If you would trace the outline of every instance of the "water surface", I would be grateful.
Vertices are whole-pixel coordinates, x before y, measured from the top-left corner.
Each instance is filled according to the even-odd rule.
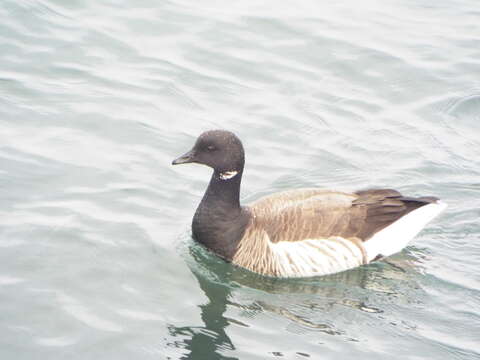
[[[360,3],[344,0],[322,5],[317,1],[256,1],[226,2],[210,0],[126,1],[3,0],[0,11],[0,358],[4,359],[353,359],[480,359],[480,224],[480,11],[476,0],[367,0]],[[393,187],[410,196],[437,195],[450,205],[446,212],[427,227],[405,250],[388,261],[335,275],[312,279],[278,280],[263,278],[224,263],[191,241],[190,220],[208,182],[209,169],[197,166],[170,167],[170,161],[190,148],[200,131],[222,127],[238,133],[248,153],[241,197],[247,202],[274,191],[312,186],[349,190],[371,187]]]

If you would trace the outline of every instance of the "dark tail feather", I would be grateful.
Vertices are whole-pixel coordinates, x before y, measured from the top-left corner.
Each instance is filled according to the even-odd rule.
[[[417,197],[419,198],[401,196],[398,199],[404,202],[408,202],[421,203],[425,204],[436,203],[439,199],[439,198],[431,196],[429,196]]]

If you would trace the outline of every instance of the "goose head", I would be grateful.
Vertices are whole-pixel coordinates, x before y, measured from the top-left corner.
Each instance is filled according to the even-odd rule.
[[[218,176],[221,180],[228,180],[234,177],[243,171],[244,163],[244,151],[242,143],[236,135],[229,131],[223,130],[211,130],[203,133],[199,136],[191,150],[174,160],[173,159],[172,165],[191,163],[196,163],[205,165],[210,167],[214,170],[214,174]]]

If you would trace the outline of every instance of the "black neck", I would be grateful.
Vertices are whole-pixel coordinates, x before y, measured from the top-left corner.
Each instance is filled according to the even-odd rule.
[[[196,211],[192,225],[193,235],[196,240],[226,259],[230,260],[236,249],[236,245],[243,235],[245,229],[249,218],[248,212],[240,206],[240,188],[242,171],[238,171],[236,175],[229,179],[222,179],[220,173],[214,172],[204,196]]]
[[[242,171],[240,171],[233,177],[229,179],[221,179],[221,173],[215,171],[212,175],[209,185],[202,200],[202,203],[209,204],[226,209],[229,209],[229,211],[240,210],[240,188],[242,175]]]

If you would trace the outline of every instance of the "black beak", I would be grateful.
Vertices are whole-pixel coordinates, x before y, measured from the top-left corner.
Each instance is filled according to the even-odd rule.
[[[194,159],[194,154],[193,150],[190,150],[190,151],[181,156],[176,159],[172,161],[172,165],[175,165],[189,163],[196,161]]]

